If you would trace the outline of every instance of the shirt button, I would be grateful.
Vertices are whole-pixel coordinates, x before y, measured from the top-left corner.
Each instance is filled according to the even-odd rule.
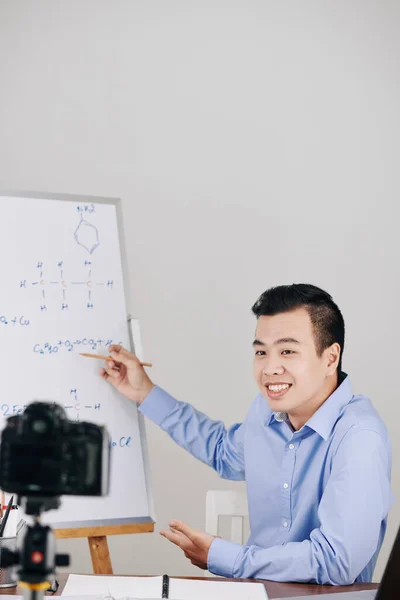
[[[290,444],[289,447],[289,449],[293,450],[294,448],[294,444]]]
[[[288,484],[286,483],[284,483],[283,486],[286,490],[288,488]]]
[[[288,523],[289,522],[285,521],[284,520],[283,525],[286,529],[288,527]]]

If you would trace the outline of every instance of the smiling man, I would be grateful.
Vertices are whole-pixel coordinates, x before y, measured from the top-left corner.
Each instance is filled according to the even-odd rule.
[[[341,312],[328,293],[309,284],[293,284],[269,289],[261,295],[252,309],[257,319],[254,347],[254,375],[260,391],[251,406],[245,421],[226,429],[221,422],[211,420],[188,404],[178,401],[151,381],[134,355],[119,346],[111,347],[111,354],[115,361],[102,370],[102,376],[127,397],[140,404],[140,411],[160,426],[180,445],[229,480],[246,480],[251,534],[245,547],[196,530],[179,521],[171,521],[169,530],[160,533],[180,547],[193,564],[222,576],[340,585],[370,581],[386,529],[387,517],[392,501],[390,488],[391,454],[387,430],[368,397],[353,395],[349,379],[341,367],[344,344],[344,322]]]

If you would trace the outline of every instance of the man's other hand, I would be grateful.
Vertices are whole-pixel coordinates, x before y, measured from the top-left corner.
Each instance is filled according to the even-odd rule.
[[[209,549],[214,539],[212,535],[192,528],[183,522],[174,520],[169,523],[170,529],[161,531],[160,534],[183,550],[185,557],[189,559],[194,565],[202,569],[207,569],[207,562]]]

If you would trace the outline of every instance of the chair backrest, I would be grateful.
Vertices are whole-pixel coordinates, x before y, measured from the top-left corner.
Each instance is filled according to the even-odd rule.
[[[245,491],[223,490],[208,490],[206,497],[206,531],[214,536],[218,535],[218,516],[232,516],[231,529],[231,541],[241,544],[243,543],[244,518],[248,516],[247,497]]]

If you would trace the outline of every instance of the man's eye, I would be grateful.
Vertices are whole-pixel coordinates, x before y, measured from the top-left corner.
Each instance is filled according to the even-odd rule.
[[[284,355],[294,354],[294,351],[290,350],[283,350],[282,353]]]
[[[256,351],[255,354],[257,356],[263,356],[265,355],[265,351],[264,351],[258,350],[260,351]]]

